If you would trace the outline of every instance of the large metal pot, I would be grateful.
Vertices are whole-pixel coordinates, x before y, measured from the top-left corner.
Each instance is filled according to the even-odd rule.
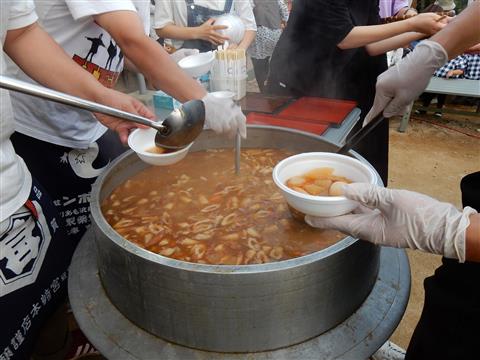
[[[379,249],[371,244],[348,237],[320,252],[282,262],[243,266],[214,266],[183,262],[161,256],[142,249],[119,236],[108,224],[101,213],[100,204],[118,185],[146,167],[131,151],[116,160],[98,179],[93,188],[91,206],[98,250],[98,264],[102,283],[113,304],[129,319],[142,328],[169,341],[190,347],[219,352],[254,352],[274,349],[302,342],[326,331],[343,321],[359,307],[371,290],[377,275],[379,260]],[[316,136],[292,130],[265,126],[249,127],[248,138],[241,146],[248,147],[286,148],[297,152],[316,151],[333,151],[338,147]],[[232,147],[232,141],[206,130],[195,143],[191,151],[213,148]]]

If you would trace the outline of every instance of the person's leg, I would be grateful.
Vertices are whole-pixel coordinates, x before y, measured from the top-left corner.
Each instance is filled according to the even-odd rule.
[[[433,99],[435,98],[436,94],[430,93],[425,92],[420,95],[419,100],[421,101],[422,105],[422,107],[428,107]],[[426,114],[426,110],[421,109],[417,109],[414,113],[418,115],[421,115]]]
[[[434,115],[437,117],[442,117],[442,110],[444,105],[446,101],[446,95],[444,94],[438,94],[437,97],[437,102],[436,107],[437,109]]]
[[[71,344],[71,336],[69,330],[67,308],[67,304],[63,303],[51,317],[46,322],[41,329],[35,344],[31,358],[33,360],[63,360],[68,352]]]
[[[269,62],[270,58],[261,59],[257,59],[251,58],[252,61],[254,72],[259,89],[262,94],[265,90],[265,84],[267,79],[269,66]]]
[[[436,270],[434,275],[426,279],[424,283],[425,291],[425,301],[423,311],[419,322],[414,332],[407,351],[405,360],[430,359],[477,359],[480,352],[478,345],[478,324],[480,324],[480,288],[477,283],[480,278],[480,263],[468,263],[460,264],[455,260],[443,258],[443,265]],[[465,176],[461,182],[462,197],[463,205],[480,209],[480,172]]]

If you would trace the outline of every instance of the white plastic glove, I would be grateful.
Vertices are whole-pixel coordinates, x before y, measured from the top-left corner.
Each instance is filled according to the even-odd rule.
[[[363,183],[355,183],[344,186],[344,195],[348,198],[359,202],[360,204],[355,213],[337,217],[325,218],[306,216],[305,220],[310,226],[338,230],[379,245],[384,245],[393,247],[417,249],[431,253],[443,255],[448,258],[456,258],[461,262],[465,262],[465,238],[466,230],[470,223],[469,216],[477,212],[468,206],[462,212],[455,208],[452,204],[441,202],[422,194],[405,190],[394,190]]]
[[[182,48],[178,50],[177,50],[171,54],[170,55],[171,59],[177,63],[184,58],[188,56],[194,55],[199,53],[199,50],[197,49],[186,49]]]
[[[217,133],[223,133],[233,137],[238,130],[243,138],[246,138],[246,117],[242,112],[240,107],[234,103],[231,99],[219,98],[209,93],[202,99],[205,105],[206,115],[205,126],[213,130]]]
[[[425,40],[416,46],[413,52],[404,58],[394,66],[390,68],[378,77],[376,85],[376,94],[373,106],[365,118],[363,126],[367,124],[382,111],[384,116],[388,118],[395,115],[401,115],[406,112],[407,106],[413,102],[426,88],[433,73],[447,62],[448,56],[444,48],[438,43],[433,41]]]

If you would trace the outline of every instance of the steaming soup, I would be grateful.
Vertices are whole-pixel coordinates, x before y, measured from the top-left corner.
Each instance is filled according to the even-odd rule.
[[[288,179],[286,185],[291,189],[298,192],[310,195],[319,196],[342,196],[342,186],[351,183],[350,179],[340,176],[334,175],[334,168],[324,167],[322,168],[315,168],[300,176],[295,176]]]
[[[179,260],[207,264],[256,264],[289,259],[324,249],[345,236],[335,231],[314,229],[302,222],[293,219],[283,198],[271,178],[272,170],[276,163],[293,154],[284,150],[270,149],[242,149],[240,175],[235,175],[233,161],[234,155],[232,150],[218,149],[190,153],[183,161],[168,167],[150,167],[139,173],[115,189],[102,205],[103,214],[111,226],[124,238],[150,251]]]

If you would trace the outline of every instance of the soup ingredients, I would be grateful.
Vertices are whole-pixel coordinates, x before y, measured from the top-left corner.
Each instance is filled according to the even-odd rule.
[[[348,184],[346,183],[348,182],[339,181],[333,182],[329,189],[329,195],[332,196],[343,196],[343,186]]]
[[[301,222],[294,219],[280,192],[270,178],[275,163],[293,154],[283,150],[271,149],[242,149],[241,172],[236,176],[233,161],[233,150],[213,149],[206,151],[194,152],[181,162],[165,168],[151,167],[144,170],[117,187],[102,203],[102,211],[109,224],[124,238],[150,251],[179,260],[207,264],[248,265],[289,259],[324,249],[345,236],[336,231],[315,229],[306,225],[301,216]]]
[[[351,180],[341,176],[334,175],[334,169],[329,167],[323,167],[321,168],[315,168],[300,176],[294,176],[287,180],[286,185],[293,190],[305,194],[317,196],[342,196],[343,185],[351,183]]]
[[[165,154],[174,152],[175,150],[163,148],[158,146],[152,146],[154,147],[147,148],[145,151],[149,153],[158,154]]]

